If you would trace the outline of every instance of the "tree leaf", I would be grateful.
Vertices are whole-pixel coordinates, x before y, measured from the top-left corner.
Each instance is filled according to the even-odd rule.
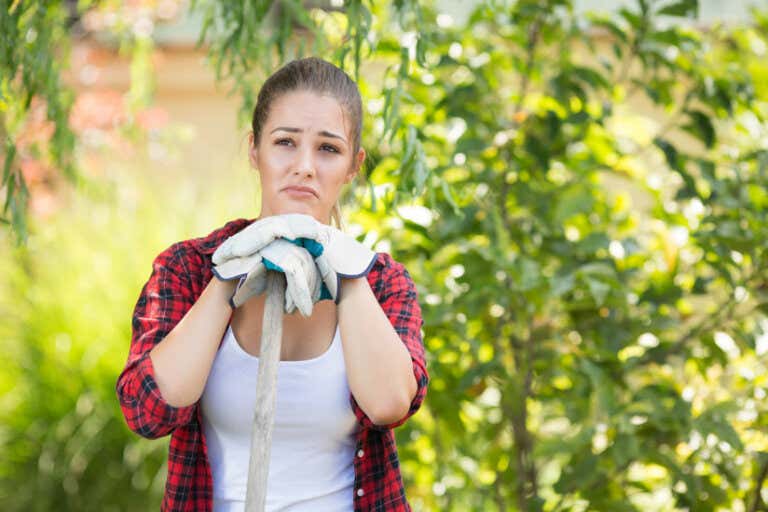
[[[614,35],[616,39],[624,43],[628,42],[627,41],[627,36],[625,32],[615,23],[608,17],[594,15],[590,18],[590,22],[595,26],[600,27],[605,29]]]
[[[694,17],[698,16],[698,0],[681,0],[670,4],[669,4],[656,11],[656,15],[661,15],[681,17]]]
[[[581,185],[577,185],[569,188],[559,195],[557,203],[554,208],[554,219],[557,224],[562,224],[567,220],[577,214],[591,211],[594,203],[594,198],[588,189]]]
[[[709,116],[700,110],[690,110],[686,112],[689,116],[691,120],[691,123],[682,127],[687,131],[702,141],[707,148],[710,148],[714,146],[716,136],[714,127]]]
[[[654,144],[663,152],[666,161],[669,167],[674,170],[679,170],[681,165],[678,151],[675,146],[665,139],[658,137],[654,139]]]

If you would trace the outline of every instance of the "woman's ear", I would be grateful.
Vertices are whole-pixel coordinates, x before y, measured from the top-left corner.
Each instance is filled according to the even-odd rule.
[[[258,168],[257,163],[258,149],[255,143],[254,133],[250,131],[249,138],[249,160],[252,167]]]
[[[359,172],[366,157],[366,153],[364,149],[360,148],[357,154],[355,155],[352,167],[350,169],[345,178],[345,183],[349,183],[356,177]]]

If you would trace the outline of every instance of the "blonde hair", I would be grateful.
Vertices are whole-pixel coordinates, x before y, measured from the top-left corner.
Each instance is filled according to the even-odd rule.
[[[343,230],[344,226],[343,219],[341,213],[341,208],[340,201],[337,200],[333,207],[331,211],[331,221],[339,230]]]

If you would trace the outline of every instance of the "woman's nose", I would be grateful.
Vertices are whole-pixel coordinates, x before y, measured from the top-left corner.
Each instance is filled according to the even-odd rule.
[[[310,149],[304,149],[298,152],[298,157],[293,170],[293,174],[303,177],[312,177],[315,173],[315,164],[312,152]]]

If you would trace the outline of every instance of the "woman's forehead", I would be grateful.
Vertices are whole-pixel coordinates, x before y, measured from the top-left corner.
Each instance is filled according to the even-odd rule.
[[[270,132],[276,126],[288,126],[304,130],[317,131],[321,130],[336,131],[342,131],[346,134],[347,120],[343,106],[335,97],[310,91],[295,91],[284,94],[277,98],[272,106],[266,124]]]

